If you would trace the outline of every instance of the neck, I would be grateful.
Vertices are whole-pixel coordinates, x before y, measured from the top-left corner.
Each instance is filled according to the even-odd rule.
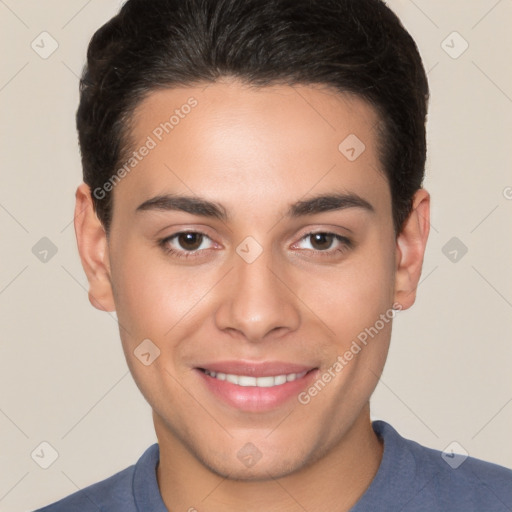
[[[154,421],[160,448],[160,462],[157,469],[157,480],[163,500],[169,511],[188,510],[219,512],[272,510],[278,512],[318,512],[328,510],[339,512],[349,511],[367,489],[377,472],[383,453],[382,444],[372,429],[367,405],[360,415],[338,443],[312,463],[285,477],[254,481],[233,480],[215,473],[203,464],[165,427],[160,418],[154,414]]]

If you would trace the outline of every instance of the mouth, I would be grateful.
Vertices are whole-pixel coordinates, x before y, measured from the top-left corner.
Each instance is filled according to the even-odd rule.
[[[200,378],[210,398],[239,410],[249,412],[262,412],[272,410],[297,397],[313,380],[318,371],[318,367],[315,367],[277,362],[273,363],[256,363],[233,361],[232,362],[214,363],[195,368],[196,373]]]
[[[267,388],[282,385],[288,382],[292,382],[305,376],[309,371],[303,371],[299,373],[291,373],[272,376],[256,377],[248,375],[239,375],[208,370],[204,369],[199,369],[207,375],[221,381],[225,381],[243,387],[251,387],[251,386],[263,388]]]

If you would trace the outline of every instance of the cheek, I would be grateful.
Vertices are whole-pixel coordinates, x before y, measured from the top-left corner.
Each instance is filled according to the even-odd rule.
[[[350,421],[352,411],[359,411],[368,400],[374,390],[385,363],[388,351],[394,314],[392,309],[394,280],[393,275],[394,254],[392,250],[392,244],[388,242],[385,250],[373,243],[349,264],[340,266],[338,271],[330,273],[328,277],[317,283],[315,295],[308,298],[311,304],[316,304],[315,310],[320,318],[324,319],[333,333],[328,345],[328,357],[317,381],[299,397],[303,404],[312,403],[316,411],[326,411],[335,416],[340,425]],[[340,406],[331,407],[335,403]]]
[[[175,382],[176,370],[170,362],[180,350],[180,340],[183,335],[183,328],[194,316],[197,304],[209,287],[203,278],[192,278],[193,270],[184,271],[166,262],[165,257],[156,256],[155,251],[133,249],[138,244],[128,244],[116,248],[115,266],[112,266],[112,278],[120,336],[126,360],[137,386],[148,402],[154,406],[165,403],[169,406],[176,405],[180,399],[180,386]],[[149,361],[145,364],[143,354],[150,352]]]
[[[393,303],[394,291],[394,255],[392,243],[388,241],[385,246],[375,243],[367,244],[337,268],[334,267],[314,277],[314,286],[304,287],[304,300],[333,331],[340,349],[352,340],[357,337],[359,333],[374,325],[381,315],[389,311]],[[385,336],[386,328],[382,328],[383,336]]]
[[[172,337],[172,330],[186,318],[188,322],[200,309],[198,304],[215,282],[215,276],[205,268],[172,265],[166,258],[165,253],[158,253],[153,249],[137,249],[137,243],[127,243],[119,247],[112,267],[113,285],[118,320],[126,329],[123,341],[133,337],[133,342],[147,338],[154,339],[156,343],[168,342]]]
[[[137,248],[137,244],[128,241],[116,247],[112,268],[112,279],[118,320],[134,338],[160,338],[165,327],[171,322],[173,318],[168,316],[173,307],[180,304],[178,298],[181,294],[178,276],[171,277],[165,274],[165,265],[153,257],[148,259],[147,251]]]

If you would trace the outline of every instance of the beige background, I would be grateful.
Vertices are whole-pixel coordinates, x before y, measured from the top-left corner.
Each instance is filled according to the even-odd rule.
[[[0,274],[0,511],[16,512],[34,509],[110,475],[135,462],[147,446],[155,441],[149,408],[130,377],[120,345],[115,316],[97,311],[88,303],[86,279],[78,258],[72,223],[75,189],[82,179],[74,121],[78,98],[77,86],[88,42],[94,31],[118,10],[119,0],[80,0],[56,1],[0,0],[2,63],[0,71],[1,143],[0,227],[2,244]],[[512,393],[510,364],[512,353],[512,187],[510,137],[512,130],[512,85],[510,65],[512,6],[511,0],[464,0],[450,1],[394,0],[389,2],[419,45],[430,80],[432,95],[428,127],[429,151],[426,186],[433,198],[432,227],[417,303],[413,309],[400,314],[395,321],[392,346],[386,369],[373,399],[373,417],[388,420],[404,436],[441,450],[456,440],[470,455],[512,467]],[[44,440],[58,452],[58,459],[44,470],[30,456]],[[49,238],[59,251],[44,264],[32,253],[33,246],[43,237]],[[49,36],[37,37],[45,30],[59,43],[55,52],[45,60],[31,48],[32,41],[51,50]],[[469,249],[453,263],[453,246],[442,249],[454,236]],[[452,32],[456,30],[470,46],[457,58],[465,42]],[[52,449],[45,448],[46,463]]]

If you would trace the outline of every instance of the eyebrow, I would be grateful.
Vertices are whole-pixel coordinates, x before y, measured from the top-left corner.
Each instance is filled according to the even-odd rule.
[[[228,221],[228,215],[225,208],[219,203],[210,201],[200,197],[168,194],[164,195],[159,195],[145,201],[136,208],[136,212],[153,211],[182,211],[194,215],[214,218],[223,221]],[[333,193],[331,194],[322,194],[304,200],[300,200],[291,205],[285,215],[286,217],[293,218],[312,215],[324,212],[331,211],[342,210],[350,208],[359,208],[371,212],[375,212],[374,207],[367,201],[354,193]]]

